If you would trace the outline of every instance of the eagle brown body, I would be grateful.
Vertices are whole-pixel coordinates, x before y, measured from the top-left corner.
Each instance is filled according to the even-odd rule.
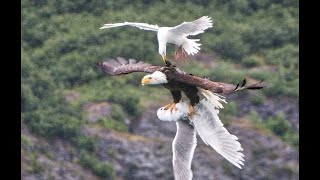
[[[190,102],[191,105],[193,106],[200,101],[200,97],[198,95],[198,90],[196,86],[188,85],[185,84],[180,82],[173,81],[169,81],[168,83],[162,85],[166,88],[169,89],[172,95],[174,102],[175,103],[179,103],[182,98],[182,96],[181,92],[185,92],[183,93],[189,98]]]
[[[179,73],[174,65],[173,65],[168,61],[166,61],[166,66],[159,69],[159,71],[165,73],[168,79],[168,83],[162,84],[162,85],[170,91],[172,95],[173,99],[173,103],[179,103],[182,99],[182,92],[189,98],[191,106],[193,106],[198,103],[199,103],[200,99],[200,98],[198,95],[198,90],[196,86],[192,85],[191,85],[177,81],[174,79],[170,79],[170,78],[172,75],[171,74]],[[180,73],[184,73],[185,72],[180,71]]]

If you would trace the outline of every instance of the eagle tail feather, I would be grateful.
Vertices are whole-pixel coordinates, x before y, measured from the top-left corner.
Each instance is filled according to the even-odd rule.
[[[212,93],[211,91],[203,89],[203,88],[198,87],[198,89],[203,96],[212,104],[214,108],[220,108],[220,109],[224,108],[222,104],[219,102],[222,102],[227,103],[224,96],[216,94],[217,93]]]

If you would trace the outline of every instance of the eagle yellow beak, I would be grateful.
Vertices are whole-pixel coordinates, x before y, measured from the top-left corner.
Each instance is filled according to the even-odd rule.
[[[164,62],[165,64],[166,62],[166,58],[167,60],[166,55],[165,53],[162,57]]]
[[[144,77],[141,81],[142,86],[143,85],[148,84],[152,81],[148,78]]]

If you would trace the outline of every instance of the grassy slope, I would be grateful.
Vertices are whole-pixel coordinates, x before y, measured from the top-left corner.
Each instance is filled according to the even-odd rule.
[[[72,145],[78,148],[83,148],[86,152],[95,151],[94,138],[85,138],[80,129],[86,122],[83,116],[83,106],[88,102],[111,102],[116,110],[108,121],[99,125],[105,127],[124,127],[117,130],[127,131],[125,118],[134,119],[140,117],[142,112],[150,105],[162,105],[170,101],[170,93],[159,87],[143,87],[139,84],[143,74],[130,75],[122,77],[107,77],[93,64],[106,58],[121,56],[127,58],[133,58],[146,61],[158,65],[162,63],[157,51],[156,35],[152,32],[131,28],[123,28],[104,30],[97,29],[104,23],[129,21],[146,22],[172,26],[205,15],[212,17],[214,21],[214,28],[208,30],[203,34],[196,36],[202,40],[201,52],[206,58],[197,56],[179,65],[183,70],[202,76],[206,75],[214,80],[234,83],[239,82],[244,78],[259,80],[263,79],[271,85],[256,95],[263,98],[252,100],[259,103],[269,97],[278,98],[286,97],[293,98],[298,102],[298,86],[299,82],[298,59],[298,12],[297,1],[265,2],[247,1],[233,1],[229,3],[198,1],[185,3],[161,2],[151,1],[148,5],[139,0],[132,4],[124,6],[126,1],[109,2],[98,1],[86,4],[81,1],[76,3],[62,2],[46,2],[22,1],[22,50],[22,117],[32,132],[47,138],[57,137],[70,141]],[[236,113],[237,105],[234,101],[228,111],[228,105],[223,115],[231,119]],[[72,91],[80,93],[80,97],[71,103],[65,101],[65,95]],[[289,133],[279,134],[287,141],[292,132],[286,123],[282,123]],[[271,121],[262,126],[269,129],[279,125]],[[173,55],[174,46],[168,44],[168,54]]]

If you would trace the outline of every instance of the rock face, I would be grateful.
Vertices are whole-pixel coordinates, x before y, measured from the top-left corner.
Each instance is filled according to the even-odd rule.
[[[30,133],[25,125],[21,122],[21,179],[27,180],[50,179],[57,179],[76,180],[87,179],[98,180],[99,178],[95,176],[92,172],[83,167],[77,163],[76,163],[79,158],[76,154],[77,153],[72,150],[72,146],[68,142],[57,139],[55,140],[47,140],[36,136]]]
[[[242,171],[227,161],[210,147],[204,144],[199,136],[197,136],[198,143],[193,158],[192,167],[194,175],[194,179],[299,179],[299,153],[288,144],[282,141],[277,137],[271,135],[263,130],[256,127],[247,120],[243,119],[235,119],[227,128],[230,133],[237,136],[244,150],[245,160]],[[146,112],[151,119],[143,119],[140,127],[136,129],[135,133],[145,136],[156,138],[158,137],[170,140],[164,146],[170,149],[164,156],[170,156],[168,159],[172,158],[171,144],[175,134],[176,128],[174,122],[165,122],[158,120],[154,113],[156,109]],[[169,168],[172,168],[172,164],[170,164]]]
[[[151,107],[144,114],[137,124],[132,128],[132,132],[126,133],[100,127],[91,123],[88,125],[84,125],[82,129],[83,133],[96,138],[97,150],[97,158],[113,165],[115,170],[116,179],[145,180],[162,179],[173,180],[172,159],[172,151],[171,144],[176,132],[176,126],[174,122],[168,122],[160,121],[156,116],[156,111],[158,107]],[[239,118],[233,121],[227,128],[230,133],[237,136],[244,150],[245,160],[244,165],[242,170],[237,168],[226,160],[211,148],[203,143],[199,136],[197,138],[198,142],[193,159],[192,166],[194,177],[193,179],[222,179],[226,180],[237,179],[270,179],[289,180],[299,179],[299,156],[298,152],[288,144],[276,137],[255,126],[249,120]],[[21,165],[22,163],[21,175],[22,179],[101,179],[79,164],[80,153],[67,142],[58,139],[49,141],[35,136],[29,132],[26,126],[22,123],[22,148]],[[39,169],[30,169],[30,164],[36,164]],[[89,104],[89,109],[96,106]],[[102,112],[106,109],[102,107]]]
[[[269,117],[273,117],[277,115],[282,112],[284,113],[286,118],[291,124],[296,132],[300,131],[299,130],[299,106],[297,102],[295,100],[287,98],[282,98],[281,100],[277,99],[269,99],[265,100],[262,104],[254,105],[247,99],[249,98],[241,98],[241,94],[237,93],[239,94],[233,94],[229,96],[227,100],[235,100],[238,104],[239,109],[240,111],[238,115],[239,116],[243,116],[250,112],[251,110],[255,110],[259,115],[262,119],[266,120]]]
[[[103,102],[99,103],[88,103],[84,105],[83,109],[86,115],[86,117],[89,123],[94,123],[99,122],[97,121],[103,117],[107,117],[109,116],[111,111],[111,107],[109,103]]]

